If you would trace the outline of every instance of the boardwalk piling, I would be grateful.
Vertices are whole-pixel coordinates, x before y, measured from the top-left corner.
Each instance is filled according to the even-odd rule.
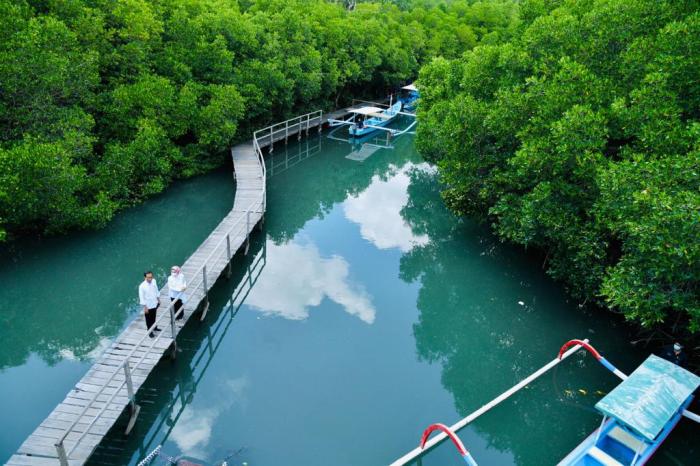
[[[230,279],[232,272],[232,258],[231,253],[230,238],[230,234],[227,234],[226,238],[227,242],[227,258],[228,262],[226,274],[227,279]]]
[[[135,399],[135,394],[129,366],[129,362],[127,358],[124,363],[123,367],[124,369],[127,391],[129,402],[130,419],[125,430],[125,435],[128,435],[133,428],[135,424],[138,415],[140,411],[140,406],[136,404]]]
[[[249,210],[246,214],[246,233],[247,231],[246,238],[246,244],[245,248],[244,253],[246,256],[248,253],[250,242],[250,212]]]
[[[208,289],[207,278],[207,268],[205,264],[202,270],[203,277],[204,295],[204,306],[200,320],[203,321],[205,317],[209,307]]]
[[[60,466],[69,466],[67,456],[63,442],[63,440],[62,440],[55,444],[55,445],[57,452],[58,457]]]
[[[171,359],[175,359],[177,351],[176,332],[175,315],[174,306],[171,305],[169,308],[170,314],[170,323],[171,331],[173,338],[171,353],[170,355]],[[184,315],[184,308],[181,309]]]

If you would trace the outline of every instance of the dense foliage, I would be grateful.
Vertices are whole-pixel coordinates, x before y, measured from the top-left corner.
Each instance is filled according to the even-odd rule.
[[[362,93],[375,96],[417,75],[420,64],[434,55],[455,58],[481,40],[495,42],[508,35],[516,19],[514,1],[479,3],[458,1],[447,4],[435,1],[360,3],[349,13],[342,4],[316,0],[73,0],[0,0],[0,237],[21,231],[57,232],[76,227],[93,227],[105,224],[119,208],[161,191],[173,178],[192,176],[224,162],[226,149],[234,140],[248,137],[252,127],[299,112],[338,104],[342,97]]]
[[[455,211],[488,219],[502,239],[543,250],[549,273],[567,283],[574,294],[584,300],[599,300],[645,326],[666,322],[698,333],[700,324],[700,3],[687,1],[631,0],[528,0],[521,3],[519,31],[504,41],[479,46],[455,60],[436,59],[422,70],[419,81],[422,93],[418,142],[422,154],[438,162],[447,187],[442,196]]]

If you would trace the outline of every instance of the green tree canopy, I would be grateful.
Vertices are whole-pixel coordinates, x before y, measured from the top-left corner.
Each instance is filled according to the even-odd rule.
[[[681,322],[694,333],[700,330],[700,270],[697,266],[700,231],[700,154],[698,147],[700,104],[698,92],[700,9],[697,3],[647,0],[571,0],[551,1],[533,0],[522,2],[517,30],[488,45],[482,44],[455,60],[435,59],[421,70],[420,81],[422,94],[418,143],[425,157],[438,162],[445,185],[443,197],[454,211],[488,220],[502,239],[542,250],[550,274],[566,283],[575,296],[608,305],[645,326]]]

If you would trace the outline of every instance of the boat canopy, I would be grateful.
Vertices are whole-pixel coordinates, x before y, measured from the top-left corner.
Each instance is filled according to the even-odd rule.
[[[414,84],[410,84],[402,87],[403,90],[414,91],[418,91],[418,90]]]
[[[356,114],[375,117],[378,118],[387,119],[391,117],[383,113],[386,109],[375,107],[360,107],[362,108],[351,109],[350,112]]]
[[[614,418],[649,441],[654,441],[688,398],[700,385],[700,377],[672,363],[654,355],[650,355],[631,375],[594,406],[605,415]]]

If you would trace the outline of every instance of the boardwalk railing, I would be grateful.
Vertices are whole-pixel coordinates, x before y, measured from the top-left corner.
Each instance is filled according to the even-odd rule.
[[[303,131],[308,135],[311,128],[318,127],[319,133],[322,129],[323,117],[323,110],[317,110],[270,126],[254,132],[254,142],[256,150],[261,154],[261,147],[270,146],[270,152],[272,152],[274,147],[273,143],[282,140],[286,143],[289,137],[296,134],[298,139],[300,139]]]
[[[124,358],[124,362],[114,370],[95,393],[76,418],[54,445],[61,465],[68,466],[70,456],[112,403],[115,398],[119,396],[125,386],[131,415],[127,431],[131,429],[140,408],[135,404],[135,393],[133,382],[135,375],[140,366],[149,356],[151,350],[163,336],[161,332],[154,338],[148,338],[149,334],[155,330],[159,323],[164,325],[164,319],[169,319],[173,354],[176,350],[176,338],[178,331],[173,300],[167,307],[166,312],[162,313]],[[194,284],[188,285],[187,292],[190,300],[198,298],[197,303],[204,301],[201,320],[205,317],[208,306],[208,296],[209,286],[207,274],[207,265],[223,260],[228,262],[228,273],[230,273],[233,254],[231,247],[231,238],[246,237],[246,253],[248,247],[251,228],[251,214],[264,213],[266,205],[266,189],[265,182],[266,170],[262,153],[258,148],[256,152],[260,160],[260,176],[263,180],[260,200],[252,202],[241,217],[235,221],[196,271]],[[79,435],[75,436],[75,429],[90,410],[90,420]],[[133,364],[129,361],[134,357],[138,357],[138,353],[142,353],[139,359]],[[259,148],[256,138],[253,143]]]

